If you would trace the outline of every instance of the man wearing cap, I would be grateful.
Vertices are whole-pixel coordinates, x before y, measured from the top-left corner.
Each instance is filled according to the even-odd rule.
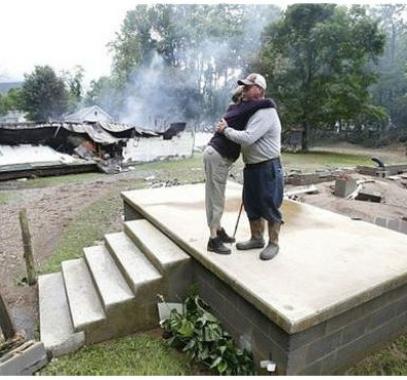
[[[217,131],[224,134],[226,138],[241,145],[243,158],[245,165],[243,175],[244,179],[243,188],[243,202],[250,225],[251,236],[248,241],[236,243],[236,248],[240,250],[262,248],[266,245],[263,237],[264,231],[264,219],[268,222],[269,243],[260,253],[260,260],[270,260],[279,252],[278,240],[282,218],[280,210],[283,198],[283,172],[280,159],[281,145],[281,124],[275,107],[257,110],[249,120],[245,130],[239,131],[228,127],[227,122],[223,119],[217,124]],[[243,93],[246,100],[264,99],[267,85],[264,77],[260,74],[252,73],[244,79],[238,81],[238,85],[244,85]]]

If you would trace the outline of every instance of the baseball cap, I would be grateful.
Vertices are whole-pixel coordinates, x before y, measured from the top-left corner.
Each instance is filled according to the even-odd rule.
[[[237,81],[238,85],[256,85],[260,87],[265,90],[266,90],[267,84],[265,79],[261,74],[255,73],[250,73],[245,79],[241,79]]]

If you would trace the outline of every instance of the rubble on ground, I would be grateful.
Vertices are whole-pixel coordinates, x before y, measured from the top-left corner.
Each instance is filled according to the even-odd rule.
[[[10,350],[0,357],[0,375],[5,376],[9,375],[16,376],[30,376],[46,365],[48,363],[48,359],[46,351],[42,342],[36,342],[31,340],[29,341],[23,342]]]
[[[407,220],[407,191],[401,180],[397,180],[377,177],[373,178],[369,175],[362,175],[354,171],[353,173],[347,172],[347,174],[338,176],[334,181],[323,182],[314,185],[318,191],[317,195],[305,192],[296,196],[296,200],[307,203],[364,221],[377,224],[403,233],[407,233],[407,229],[405,224]],[[288,183],[285,188],[287,192],[297,189],[298,187]]]
[[[165,129],[158,131],[148,130],[132,125],[109,122],[65,122],[39,124],[31,123],[8,124],[0,125],[0,141],[4,144],[0,146],[0,180],[4,180],[25,177],[78,173],[86,171],[101,171],[108,174],[118,173],[135,163],[178,158],[186,158],[192,156],[194,141],[194,132],[186,129],[186,123],[180,122],[168,124]],[[33,151],[41,151],[40,159],[35,158],[33,154],[15,154],[14,151],[29,148]]]

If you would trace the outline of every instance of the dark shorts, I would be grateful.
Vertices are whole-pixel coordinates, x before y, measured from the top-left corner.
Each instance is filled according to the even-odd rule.
[[[249,220],[255,220],[261,218],[271,221],[282,223],[282,215],[279,209],[282,205],[284,189],[284,183],[283,170],[279,158],[252,165],[248,165],[244,168],[243,201],[246,212]]]

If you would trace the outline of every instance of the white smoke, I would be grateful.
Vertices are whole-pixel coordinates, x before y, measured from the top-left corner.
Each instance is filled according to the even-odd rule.
[[[245,23],[244,34],[231,43],[228,39],[212,38],[204,41],[197,47],[177,52],[180,56],[183,67],[170,68],[159,54],[155,53],[149,65],[137,68],[126,86],[124,94],[125,99],[123,108],[117,113],[121,122],[138,125],[145,128],[157,130],[165,130],[171,122],[194,120],[195,125],[203,121],[202,110],[205,102],[212,102],[220,114],[207,115],[209,123],[221,116],[230,100],[231,92],[236,86],[237,79],[246,73],[248,60],[253,58],[260,46],[260,37],[265,26],[277,18],[278,12],[265,5],[246,5],[247,18],[249,22]],[[242,45],[247,48],[247,54],[242,57],[236,53]],[[176,23],[182,23],[184,20],[172,20]],[[239,42],[241,46],[233,46]]]

